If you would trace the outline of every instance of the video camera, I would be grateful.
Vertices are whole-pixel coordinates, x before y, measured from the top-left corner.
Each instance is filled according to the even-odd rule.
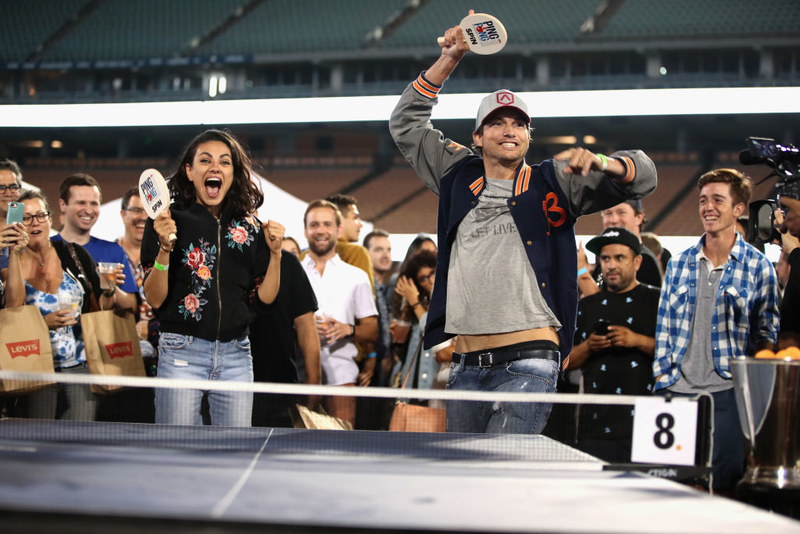
[[[800,167],[800,149],[792,145],[779,145],[775,140],[766,138],[750,137],[746,140],[748,148],[740,153],[740,162],[745,165],[765,164],[773,170],[764,180],[773,176],[778,177],[776,198],[754,201],[750,203],[750,213],[747,232],[747,241],[751,243],[769,243],[775,240],[780,241],[780,234],[775,227],[774,214],[775,209],[782,209],[779,200],[781,196],[787,196],[791,198],[800,199],[800,175],[797,171]]]

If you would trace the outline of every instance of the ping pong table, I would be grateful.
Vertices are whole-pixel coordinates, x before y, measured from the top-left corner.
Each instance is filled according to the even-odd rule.
[[[0,419],[0,522],[3,532],[202,532],[403,532],[651,532],[800,533],[800,522],[669,481],[636,473],[603,470],[603,462],[544,436],[435,434],[257,428],[180,427],[127,423],[101,423]]]

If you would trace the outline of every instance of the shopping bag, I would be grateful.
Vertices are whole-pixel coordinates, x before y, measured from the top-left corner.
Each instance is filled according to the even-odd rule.
[[[402,400],[398,399],[391,417],[389,427],[389,431],[420,432],[446,432],[446,409],[411,404]],[[407,383],[411,374],[415,369],[415,364],[418,365],[423,343],[421,338],[418,345],[400,389],[405,389]]]
[[[53,358],[49,332],[48,328],[38,308],[34,306],[22,306],[0,310],[0,369],[4,371],[14,371],[40,373],[54,373]],[[17,394],[33,391],[54,383],[54,380],[33,382],[13,379],[1,379],[0,384],[0,392]]]
[[[87,363],[91,374],[114,376],[146,376],[133,314],[131,310],[108,310],[82,314],[80,320],[83,332]],[[93,385],[91,387],[93,393],[109,393],[124,387],[113,385]]]
[[[318,413],[301,404],[296,404],[294,408],[290,413],[294,428],[318,429],[331,430],[353,430],[353,426],[350,422],[327,414],[320,405]]]
[[[432,408],[425,406],[414,405],[401,401],[397,401],[390,422],[389,427],[389,431],[419,432],[445,432],[446,426],[445,410],[440,408]]]

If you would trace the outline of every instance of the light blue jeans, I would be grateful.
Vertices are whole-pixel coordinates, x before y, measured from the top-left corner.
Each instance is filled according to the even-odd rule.
[[[161,333],[159,341],[159,358],[157,374],[158,378],[253,382],[253,368],[249,337],[245,337],[227,342],[211,341],[173,333]],[[215,425],[237,427],[251,426],[253,392],[231,392],[209,390],[156,388],[155,395],[155,423],[178,425],[202,425],[201,406],[203,394],[207,392],[211,423]]]
[[[555,393],[558,374],[558,365],[555,361],[538,358],[528,358],[488,367],[480,367],[476,365],[464,365],[462,361],[452,363],[447,389],[452,390],[528,393]],[[501,403],[448,400],[446,406],[446,426],[448,432],[522,434],[538,434],[542,432],[552,409],[552,403]]]

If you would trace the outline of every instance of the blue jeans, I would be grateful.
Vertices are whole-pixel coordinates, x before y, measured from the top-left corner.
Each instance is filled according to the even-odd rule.
[[[558,364],[554,361],[537,358],[528,358],[509,362],[489,367],[480,367],[476,365],[464,365],[463,360],[452,363],[447,389],[452,390],[533,393],[555,393],[558,374]],[[501,403],[447,400],[446,409],[447,432],[526,434],[538,434],[542,432],[552,409],[552,403]]]
[[[162,333],[159,340],[159,358],[157,374],[159,378],[253,382],[253,368],[248,336],[227,342],[203,340],[195,337],[171,333]],[[155,395],[156,423],[179,425],[202,425],[201,406],[203,394],[207,393],[211,421],[213,425],[238,427],[251,426],[253,392],[234,392],[209,390],[156,388]]]

